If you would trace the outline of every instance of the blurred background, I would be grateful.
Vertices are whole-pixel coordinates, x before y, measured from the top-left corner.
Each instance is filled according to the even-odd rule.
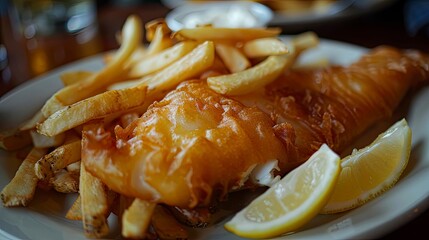
[[[0,0],[1,29],[0,34],[0,96],[20,84],[60,65],[119,47],[114,35],[121,29],[127,16],[134,14],[139,15],[144,22],[174,14],[180,14],[177,10],[186,12],[196,7],[192,4],[201,4],[209,1],[163,0],[64,0],[60,1],[44,0]],[[319,36],[369,47],[386,44],[402,48],[417,48],[429,52],[427,23],[429,10],[423,11],[422,5],[428,5],[426,0],[285,0],[257,1],[274,12],[266,25],[281,27],[284,34],[294,34],[305,31],[315,31]],[[257,19],[243,18],[243,13],[219,12],[227,16],[234,13],[235,20],[240,19],[244,23]]]

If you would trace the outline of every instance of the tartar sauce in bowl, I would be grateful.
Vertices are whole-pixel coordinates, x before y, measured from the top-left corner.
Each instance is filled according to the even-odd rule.
[[[166,21],[169,27],[174,31],[184,28],[192,28],[205,25],[212,25],[213,27],[232,28],[249,28],[262,27],[266,26],[273,17],[273,12],[267,7],[261,4],[249,2],[214,2],[210,3],[205,3],[187,4],[174,9],[166,17]]]

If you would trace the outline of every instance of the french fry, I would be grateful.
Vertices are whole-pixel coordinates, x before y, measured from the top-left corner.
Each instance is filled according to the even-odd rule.
[[[142,59],[145,54],[147,50],[147,48],[143,45],[139,45],[136,49],[132,54],[125,65],[129,65],[130,61],[131,63],[140,60],[138,59]],[[107,65],[113,61],[117,52],[115,51],[111,51],[109,52],[104,54],[103,57],[103,62]]]
[[[75,200],[70,208],[67,212],[65,217],[68,219],[73,220],[82,220],[82,206],[81,197],[79,194],[78,196]],[[119,196],[115,192],[111,191],[108,191],[107,196],[107,200],[108,206],[112,211],[113,213],[114,206],[113,204],[117,201]]]
[[[34,166],[37,160],[39,160],[42,156],[46,154],[47,149],[43,149],[33,148],[21,164],[16,173],[14,177],[3,189],[0,195],[3,203],[5,207],[22,206],[27,206],[28,204],[33,198],[37,185],[38,179],[34,172]]]
[[[155,31],[150,41],[151,41],[147,49],[146,56],[149,56],[160,52],[170,47],[174,44],[172,39],[170,38],[170,34],[171,30],[170,30],[165,22],[160,22],[158,23],[154,23],[153,26],[149,26],[149,28],[154,27]],[[151,30],[150,30],[146,32],[150,35]]]
[[[246,56],[250,58],[267,57],[267,56],[276,55],[280,55],[287,54],[288,52],[288,48],[286,44],[280,40],[276,38],[259,38],[261,39],[257,39],[246,42],[243,47],[243,51]]]
[[[156,36],[156,32],[160,25],[163,31],[163,35],[166,36],[171,33],[171,29],[168,26],[164,19],[158,18],[160,19],[155,19],[150,21],[145,24],[146,36],[147,41],[152,42]]]
[[[189,53],[174,63],[153,75],[150,75],[139,80],[128,81],[115,84],[109,87],[111,89],[117,89],[128,88],[136,86],[148,86],[148,103],[150,103],[154,100],[161,97],[167,91],[172,89],[181,82],[196,76],[202,73],[212,65],[214,60],[214,46],[212,42],[206,42],[201,44]]]
[[[292,38],[291,41],[291,47],[293,48],[291,52],[297,57],[301,52],[307,49],[317,46],[319,43],[319,37],[314,32],[308,31],[310,32],[305,32],[297,35]]]
[[[43,180],[50,179],[55,173],[61,169],[65,168],[72,163],[79,161],[81,158],[81,140],[77,136],[71,135],[67,140],[65,144],[55,149],[51,152],[45,155],[37,161],[34,167],[34,171],[39,180]]]
[[[306,70],[312,69],[328,67],[331,64],[328,58],[321,58],[313,60],[310,62],[302,63],[298,65],[295,64],[293,67],[295,69],[302,69],[300,70],[308,69]]]
[[[64,85],[65,86],[71,85],[78,82],[91,77],[95,74],[94,72],[84,71],[73,71],[69,72],[66,72],[61,74],[60,78]]]
[[[49,117],[42,123],[37,126],[37,129],[39,133],[49,136],[53,136],[73,128],[94,119],[98,119],[139,106],[143,104],[146,96],[146,87],[139,87],[108,91],[92,97],[82,100],[74,104],[55,113]]]
[[[155,231],[160,239],[188,239],[189,237],[187,232],[182,225],[178,223],[174,217],[169,213],[168,214],[167,210],[160,206],[156,206],[155,210],[153,214],[151,223]]]
[[[57,192],[66,193],[75,193],[79,191],[79,175],[70,173],[64,169],[60,169],[62,170],[56,172],[54,176],[50,179],[49,180],[50,184]]]
[[[82,205],[81,201],[81,197],[79,194],[78,196],[70,208],[67,212],[65,217],[70,220],[82,220],[82,209],[81,205]]]
[[[206,79],[209,77],[213,76],[217,76],[230,73],[230,72],[227,67],[226,67],[224,62],[220,59],[220,57],[216,54],[212,65],[210,68],[205,71],[200,75],[200,79]]]
[[[173,88],[181,82],[190,78],[194,77],[210,67],[213,63],[214,59],[214,46],[213,42],[207,41],[196,47],[196,48],[176,62],[153,76],[149,76],[145,78],[143,78],[139,84],[141,86],[148,86],[150,91],[154,90],[158,92],[169,90]]]
[[[185,29],[182,29],[174,33],[174,37],[180,40],[214,41],[230,41],[243,42],[255,39],[262,38],[273,37],[277,36],[281,33],[281,29],[277,28],[215,28],[208,26],[204,27],[201,27]]]
[[[215,57],[214,50],[214,46],[213,42],[208,41],[201,44],[189,53],[174,63],[153,75],[147,76],[140,80],[127,82],[127,87],[134,86],[148,86],[148,95],[152,97],[163,93],[174,88],[181,82],[196,76],[201,73],[212,65]],[[114,88],[123,87],[125,83],[120,83],[117,85],[112,85],[111,88],[116,89]]]
[[[210,88],[219,93],[229,95],[241,95],[249,93],[261,88],[274,80],[282,73],[284,69],[293,65],[301,52],[306,49],[316,46],[318,43],[318,37],[313,33],[310,32],[295,36],[292,40],[291,53],[284,55],[270,56],[260,63],[252,67],[241,72],[226,75],[210,77],[206,80]]]
[[[135,16],[130,16],[125,23],[122,31],[123,37],[123,43],[112,61],[104,68],[100,71],[96,73],[89,78],[82,80],[77,83],[64,87],[54,94],[45,104],[42,109],[43,115],[47,118],[55,112],[81,100],[94,95],[94,93],[97,93],[100,89],[109,85],[116,80],[124,71],[124,65],[141,42],[142,32],[140,19]]]
[[[147,58],[157,54],[173,46],[173,41],[170,37],[171,30],[168,27],[165,21],[156,19],[149,22],[145,25],[147,38],[150,42],[149,47],[140,46],[132,55],[129,59],[124,65],[127,69],[136,64],[142,61],[146,61]],[[131,76],[128,76],[128,78],[135,78],[135,75]],[[104,61],[108,62],[107,60]]]
[[[152,214],[157,204],[142,200],[136,198],[132,203],[128,209],[126,209],[122,217],[122,236],[129,238],[133,238],[140,239],[145,237],[147,229],[151,221]]]
[[[132,88],[138,85],[141,81],[141,79],[134,79],[136,80],[131,80],[115,83],[107,87],[109,88],[106,89],[111,90],[119,90],[123,89]]]
[[[201,44],[189,53],[168,67],[154,75],[142,79],[140,86],[148,86],[150,91],[156,90],[157,91],[164,91],[169,90],[173,88],[181,82],[185,80],[196,76],[201,73],[205,70],[209,68],[213,63],[214,57],[214,46],[213,42],[208,41]]]
[[[89,238],[101,238],[105,236],[109,233],[109,227],[107,221],[107,214],[109,213],[107,195],[106,191],[105,186],[101,181],[90,174],[85,168],[83,159],[81,165],[81,169],[79,189],[80,194],[81,198],[81,206],[83,225],[85,236]]]
[[[147,48],[143,45],[141,45],[137,47],[137,48],[133,53],[129,59],[127,64],[125,65],[129,65],[133,63],[141,60],[144,59],[145,56],[147,56]]]
[[[182,57],[188,53],[197,46],[197,43],[192,41],[186,41],[177,44],[158,53],[148,56],[146,56],[139,61],[134,64],[130,70],[129,77],[136,78],[144,76],[158,71],[168,66]]]
[[[19,130],[23,131],[35,129],[38,123],[39,123],[45,120],[46,119],[43,115],[43,113],[39,110],[34,116],[22,124]]]
[[[227,95],[241,95],[249,93],[254,91],[262,87],[276,79],[282,72],[286,66],[289,58],[286,56],[271,56],[262,62],[250,68],[243,71],[227,75],[216,76],[207,78],[207,82],[209,87],[213,90],[219,93]]]
[[[251,63],[241,51],[235,47],[227,44],[217,43],[215,44],[216,52],[225,64],[228,69],[231,73],[239,72],[251,67]]]
[[[25,147],[30,145],[32,143],[32,139],[30,134],[29,131],[23,131],[12,129],[13,130],[9,130],[0,132],[0,148],[2,148],[5,150],[10,151],[14,151]]]
[[[134,198],[132,197],[128,197],[124,195],[120,194],[118,200],[118,202],[117,209],[114,209],[114,206],[112,210],[115,210],[117,213],[118,218],[120,226],[122,226],[122,217],[124,213],[130,206],[134,200]]]
[[[39,148],[43,148],[56,147],[60,145],[64,142],[66,134],[65,133],[61,133],[54,136],[49,136],[43,135],[39,133],[35,130],[30,130],[30,133],[34,147]]]

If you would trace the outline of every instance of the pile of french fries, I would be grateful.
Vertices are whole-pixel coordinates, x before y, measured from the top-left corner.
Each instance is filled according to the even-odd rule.
[[[275,28],[253,29],[237,29],[215,28],[208,26],[180,30],[173,33],[162,19],[151,21],[143,28],[140,18],[131,15],[125,23],[119,36],[120,48],[113,53],[105,53],[105,67],[95,72],[76,71],[63,73],[61,77],[64,87],[51,96],[37,114],[22,125],[19,129],[0,133],[0,147],[8,151],[15,151],[19,149],[30,149],[14,177],[1,191],[1,199],[5,207],[26,206],[32,201],[36,189],[51,189],[63,193],[78,193],[78,197],[65,217],[69,219],[82,221],[85,235],[89,238],[103,238],[109,233],[108,216],[112,213],[116,214],[120,220],[122,235],[127,238],[144,238],[155,236],[164,239],[188,238],[188,234],[180,222],[186,222],[196,226],[208,221],[208,214],[189,209],[177,209],[173,206],[166,206],[115,193],[85,169],[82,142],[87,141],[85,132],[91,131],[101,124],[108,126],[120,125],[125,127],[143,114],[149,105],[160,99],[182,82],[191,79],[199,79],[206,82],[211,89],[224,95],[237,95],[250,93],[259,89],[274,80],[286,69],[292,67],[301,52],[318,44],[318,39],[315,34],[307,33],[295,37],[288,43],[279,40],[280,30]],[[146,38],[151,43],[147,46],[142,44],[143,32],[145,28]],[[186,210],[201,218],[197,220],[187,217]]]

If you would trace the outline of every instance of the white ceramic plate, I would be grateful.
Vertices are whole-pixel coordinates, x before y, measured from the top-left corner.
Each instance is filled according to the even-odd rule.
[[[413,140],[415,144],[413,150],[412,158],[406,171],[397,185],[386,193],[361,207],[343,214],[318,216],[297,232],[291,235],[279,237],[283,239],[337,239],[378,237],[391,231],[414,218],[429,206],[429,190],[427,186],[429,179],[429,139],[429,126],[425,123],[429,122],[429,108],[426,103],[429,102],[429,88],[425,88],[412,98],[411,107],[405,109],[408,114],[407,118],[414,132]],[[69,221],[63,217],[77,196],[73,194],[61,194],[53,192],[47,192],[37,189],[35,198],[27,208],[6,208],[0,205],[0,239],[38,239],[42,240],[59,239],[85,239],[80,221]],[[83,70],[94,70],[102,67],[102,56],[95,56],[63,67],[20,86],[0,99],[0,130],[18,126],[22,122],[33,115],[43,104],[46,99],[60,87],[59,74],[64,71]],[[348,44],[331,41],[323,40],[318,48],[310,51],[304,55],[302,61],[318,58],[329,58],[333,63],[348,64],[358,59],[367,49]],[[12,178],[19,165],[14,153],[0,152],[0,188],[4,187]],[[223,230],[223,221],[211,227],[202,230],[192,231],[191,239],[241,239]],[[108,238],[120,239],[116,217],[112,215],[109,220],[113,232]]]

